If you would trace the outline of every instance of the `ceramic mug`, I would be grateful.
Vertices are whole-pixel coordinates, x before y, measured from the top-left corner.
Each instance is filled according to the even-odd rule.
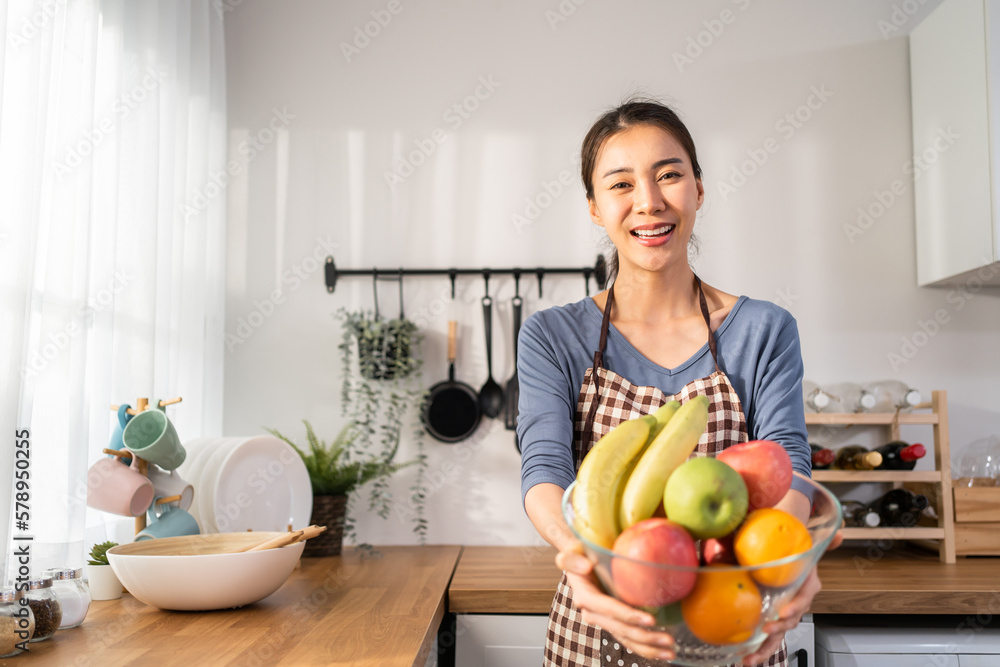
[[[123,430],[123,441],[126,449],[147,461],[155,464],[166,470],[174,470],[184,462],[186,453],[172,424],[163,411],[156,409],[150,409],[142,412],[132,418]]]
[[[194,494],[192,485],[181,477],[177,470],[166,471],[155,465],[150,465],[147,472],[148,477],[154,487],[156,499],[178,495],[182,496],[177,506],[184,510],[188,510],[191,506]]]
[[[139,461],[134,457],[130,466],[121,465],[113,458],[103,458],[95,463],[88,472],[88,484],[87,505],[95,509],[125,516],[141,516],[150,506],[154,498],[153,484],[137,470]]]
[[[117,451],[121,450],[124,446],[122,438],[123,431],[128,422],[133,418],[127,411],[132,407],[126,404],[122,404],[118,409],[117,420],[117,425],[113,428],[108,448]],[[131,461],[131,457],[127,457],[121,460],[123,463],[127,464]]]
[[[149,522],[146,528],[139,532],[135,537],[135,541],[140,541],[158,538],[200,534],[199,525],[192,515],[185,510],[170,503],[159,505],[154,504],[149,510]]]

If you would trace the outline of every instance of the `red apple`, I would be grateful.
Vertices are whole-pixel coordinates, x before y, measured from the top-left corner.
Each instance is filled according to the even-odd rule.
[[[658,607],[671,604],[686,597],[695,585],[696,575],[695,570],[681,570],[638,563],[620,558],[613,558],[611,566],[616,595],[623,601],[636,607]],[[615,554],[652,563],[690,567],[698,566],[697,548],[692,537],[683,526],[664,518],[651,518],[636,523],[621,533],[615,541],[612,549]]]
[[[723,461],[739,472],[747,487],[749,495],[749,510],[772,507],[783,498],[790,488],[793,474],[791,460],[786,450],[779,444],[771,441],[761,440],[731,446],[717,455],[716,459]]]
[[[737,561],[734,549],[734,538],[732,533],[721,538],[707,538],[701,541],[701,546],[702,560],[705,565],[714,564],[737,564]]]

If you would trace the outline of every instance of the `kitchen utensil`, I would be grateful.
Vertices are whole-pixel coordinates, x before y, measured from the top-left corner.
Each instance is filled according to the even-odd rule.
[[[485,327],[486,352],[488,372],[488,379],[479,391],[479,401],[481,412],[486,416],[492,418],[498,417],[503,409],[504,401],[504,395],[503,390],[500,386],[492,377],[492,299],[489,295],[488,274],[485,274],[486,293],[482,299],[482,304]]]
[[[102,458],[90,467],[87,477],[87,505],[95,509],[124,516],[141,516],[147,509],[154,499],[154,489],[152,483],[138,471],[138,459],[133,457],[130,465],[126,466],[118,462],[117,458]]]
[[[273,538],[255,546],[251,547],[248,551],[258,551],[273,548],[279,548],[283,546],[297,542],[303,536],[303,530],[297,531],[284,533],[284,535]]]
[[[244,606],[265,598],[277,590],[292,572],[306,544],[301,541],[281,547],[257,551],[234,552],[241,547],[259,544],[261,540],[287,534],[261,531],[173,537],[135,542],[118,546],[107,551],[111,566],[123,584],[135,598],[148,605],[169,610],[211,610]]]
[[[457,344],[457,321],[451,320],[448,324],[448,351],[449,371],[448,380],[437,383],[430,390],[423,409],[422,419],[426,429],[437,440],[448,443],[454,443],[465,439],[473,433],[481,420],[481,412],[478,396],[472,387],[455,379],[455,364]]]
[[[512,323],[513,335],[513,349],[514,371],[506,386],[505,393],[505,406],[504,410],[505,420],[505,426],[507,430],[516,430],[518,410],[519,388],[517,373],[517,347],[519,330],[521,325],[521,315],[522,299],[519,295],[519,275],[515,272],[515,294],[512,300],[512,307],[513,319]],[[515,432],[515,444],[520,452],[519,442]]]
[[[173,470],[183,463],[186,453],[172,424],[163,411],[159,409],[148,409],[133,417],[124,428],[122,438],[125,448],[148,462],[158,465],[165,470]]]
[[[761,646],[767,636],[762,629],[765,623],[776,620],[782,608],[793,597],[826,550],[842,523],[842,509],[836,497],[819,483],[795,473],[807,495],[812,497],[812,513],[806,525],[812,541],[812,547],[802,553],[755,566],[714,564],[700,567],[662,564],[618,555],[593,543],[578,533],[575,526],[572,500],[577,482],[570,484],[563,497],[562,506],[564,519],[583,546],[585,554],[594,564],[594,571],[606,591],[614,597],[656,597],[659,608],[652,611],[659,628],[669,633],[675,640],[676,662],[685,665],[720,665],[738,662]],[[712,631],[713,618],[731,622],[739,617],[747,620],[737,631],[747,636],[742,641],[726,644],[709,643],[695,636],[692,622]],[[736,597],[716,596],[715,608],[704,602],[705,597],[698,598],[698,590],[727,580],[730,587],[738,585],[742,607],[735,605]],[[748,593],[758,597],[759,611],[746,602]],[[668,594],[679,589],[690,591],[682,596]],[[677,600],[670,604],[664,598]]]

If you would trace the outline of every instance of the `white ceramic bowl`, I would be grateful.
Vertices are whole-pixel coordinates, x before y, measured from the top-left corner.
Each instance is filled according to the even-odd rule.
[[[131,543],[117,546],[108,551],[110,565],[121,582],[134,597],[144,603],[161,609],[190,611],[224,609],[244,606],[265,598],[278,590],[292,572],[303,550],[305,541],[275,549],[237,553],[224,553],[240,546],[253,545],[280,534],[276,532],[244,532],[172,537]]]

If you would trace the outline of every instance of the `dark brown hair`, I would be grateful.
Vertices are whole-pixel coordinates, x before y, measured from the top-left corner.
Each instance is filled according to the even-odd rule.
[[[591,201],[594,197],[593,174],[599,152],[606,141],[612,136],[638,125],[652,125],[660,128],[669,133],[680,144],[690,159],[695,178],[701,180],[702,172],[697,156],[695,145],[688,129],[672,109],[656,100],[641,98],[632,98],[619,106],[608,111],[596,121],[585,136],[581,149],[581,175],[587,198]],[[612,281],[617,273],[618,264],[617,251],[613,250],[609,259],[608,284]]]

